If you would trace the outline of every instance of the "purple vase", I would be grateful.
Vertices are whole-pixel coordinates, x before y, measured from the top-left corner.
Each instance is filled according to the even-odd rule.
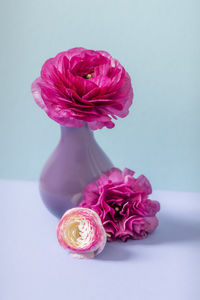
[[[61,126],[61,137],[60,142],[43,168],[40,179],[40,193],[44,203],[51,213],[60,218],[67,209],[77,206],[80,202],[82,198],[82,193],[85,186],[92,181],[98,179],[101,173],[106,171],[113,167],[111,162],[95,141],[93,133],[85,122],[82,127],[67,127]]]

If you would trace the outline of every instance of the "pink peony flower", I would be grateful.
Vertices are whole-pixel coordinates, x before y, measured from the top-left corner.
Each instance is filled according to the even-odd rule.
[[[130,105],[132,104],[133,94],[130,77],[121,64],[109,54],[104,51],[95,51],[82,48],[74,48],[60,53],[53,58],[48,59],[44,64],[41,71],[40,77],[35,80],[32,85],[32,92],[36,102],[47,114],[51,118],[60,124],[66,126],[70,126],[81,127],[83,121],[88,122],[90,129],[99,129],[105,126],[109,128],[115,127],[112,118],[116,119],[117,116],[122,118],[128,115]]]
[[[152,192],[151,186],[146,177],[142,175],[137,178],[133,178],[134,172],[126,168],[122,171],[116,168],[112,168],[98,179],[96,183],[90,183],[84,190],[84,196],[83,200],[80,204],[81,207],[87,207],[93,209],[99,215],[108,236],[108,241],[113,241],[120,238],[124,242],[128,239],[140,239],[144,238],[155,230],[158,225],[158,220],[155,215],[160,210],[160,206],[159,202],[148,199],[148,195]]]
[[[57,237],[60,244],[63,248],[70,250],[72,256],[78,258],[92,258],[100,253],[104,248],[107,239],[106,234],[101,221],[97,213],[90,209],[77,207],[69,210],[64,214],[59,223],[57,229]]]

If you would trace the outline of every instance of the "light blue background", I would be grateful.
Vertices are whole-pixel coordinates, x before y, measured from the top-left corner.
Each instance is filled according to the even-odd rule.
[[[200,150],[199,133],[200,125],[199,116],[200,112],[199,95],[200,61],[199,57],[200,51],[200,23],[199,19],[200,1],[190,0],[186,1],[170,0],[166,1],[156,0],[119,0],[104,0],[98,1],[84,0],[59,0],[55,1],[39,0],[30,1],[24,0],[7,0],[1,2],[0,23],[1,37],[0,64],[1,68],[0,79],[1,89],[0,130],[1,140],[0,155],[1,159],[0,172],[0,178],[17,179],[37,179],[43,165],[56,145],[59,138],[59,126],[47,117],[43,111],[35,105],[30,90],[31,82],[38,76],[42,65],[47,58],[54,56],[59,52],[75,46],[81,46],[92,49],[100,49],[107,50],[122,63],[131,75],[135,94],[134,103],[128,117],[117,121],[114,130],[103,129],[95,132],[97,140],[116,166],[122,168],[126,166],[136,171],[138,175],[142,173],[149,177],[154,189],[171,189],[187,191],[200,191],[199,177],[200,161],[199,156]]]

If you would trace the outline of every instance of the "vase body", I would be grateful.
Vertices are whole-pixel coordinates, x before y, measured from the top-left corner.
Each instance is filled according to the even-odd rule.
[[[61,136],[59,144],[43,168],[40,178],[40,193],[44,203],[51,213],[60,218],[66,210],[78,205],[82,199],[82,194],[83,190],[87,184],[99,178],[100,175],[114,166],[96,142],[92,131],[88,127],[87,123],[84,123],[82,127],[67,127],[61,126]]]

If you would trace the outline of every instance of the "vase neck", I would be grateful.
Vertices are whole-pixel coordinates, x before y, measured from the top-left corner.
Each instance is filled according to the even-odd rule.
[[[62,126],[61,124],[61,139],[63,140],[68,139],[69,136],[73,136],[75,138],[81,139],[85,139],[93,137],[93,133],[86,122],[83,122],[83,123],[82,127],[76,127]]]

